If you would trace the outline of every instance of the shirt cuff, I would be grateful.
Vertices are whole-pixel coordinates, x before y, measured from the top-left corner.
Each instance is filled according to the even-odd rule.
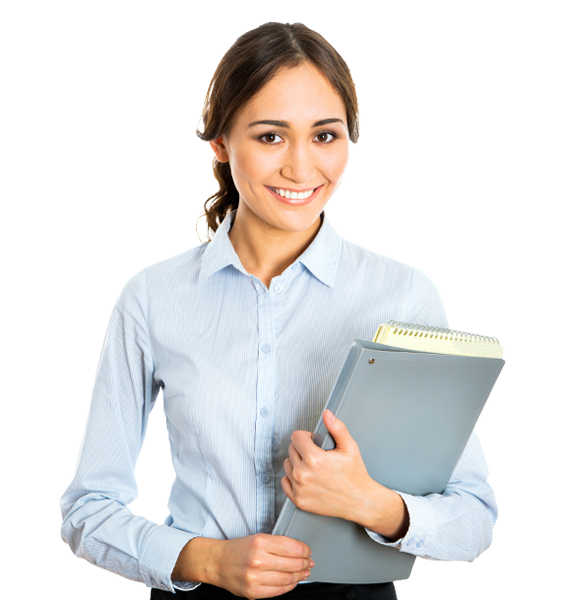
[[[409,527],[405,536],[397,541],[393,541],[369,529],[365,528],[366,532],[372,539],[381,544],[391,547],[398,548],[400,551],[410,553],[417,556],[425,556],[427,553],[427,549],[435,538],[437,530],[435,515],[432,507],[427,499],[421,496],[414,496],[400,492],[397,492],[402,498],[407,508],[409,516]]]
[[[200,582],[191,582],[175,581],[173,586],[171,575],[179,555],[184,546],[192,539],[200,536],[166,525],[159,525],[146,543],[140,561],[140,570],[143,581],[148,587],[156,588],[173,592],[177,589],[185,591],[191,590],[199,586]]]
[[[189,582],[185,582],[173,580],[172,582],[174,590],[175,589],[177,589],[181,591],[191,591],[197,588],[202,583]]]

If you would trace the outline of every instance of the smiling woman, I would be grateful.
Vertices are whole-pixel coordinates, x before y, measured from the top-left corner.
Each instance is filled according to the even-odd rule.
[[[268,23],[241,36],[219,64],[209,87],[202,117],[205,129],[197,134],[202,140],[211,141],[228,133],[242,109],[251,101],[255,101],[271,87],[271,96],[278,96],[284,90],[292,101],[307,107],[307,114],[312,114],[312,108],[316,105],[313,98],[302,94],[306,91],[290,87],[274,89],[268,84],[283,70],[291,70],[299,66],[317,70],[316,79],[322,76],[325,80],[316,100],[325,93],[334,96],[333,105],[337,94],[341,100],[340,113],[345,112],[345,133],[354,144],[358,138],[358,107],[354,84],[345,61],[323,37],[301,24],[287,25]],[[208,200],[214,203],[206,210],[209,226],[214,232],[227,212],[238,208],[238,192],[231,179],[230,168],[226,161],[222,160],[214,165],[215,174],[221,185],[220,191]],[[246,123],[249,128],[261,124],[269,125],[286,130],[291,128],[291,123],[285,120],[281,113],[273,116],[264,114]],[[339,116],[330,114],[309,122],[307,126],[320,127],[334,123]],[[267,133],[275,136],[266,128],[261,138]],[[283,102],[288,110],[288,102]],[[290,85],[297,82],[288,81]]]
[[[298,23],[293,25],[267,24],[240,37],[218,66],[209,88],[202,117],[205,127],[198,137],[210,142],[215,153],[214,172],[221,186],[219,191],[208,200],[206,212],[209,227],[213,232],[229,211],[239,210],[229,236],[241,261],[268,286],[271,279],[294,260],[296,251],[305,249],[315,236],[320,226],[323,208],[339,185],[348,161],[348,138],[355,143],[358,138],[358,109],[355,87],[346,63],[321,35]],[[267,251],[272,258],[262,265],[256,263],[262,249],[277,239],[277,252]],[[241,244],[241,239],[256,242],[251,246]],[[282,235],[281,231],[295,235]]]
[[[323,210],[342,180],[349,159],[349,143],[358,141],[358,120],[355,88],[345,62],[324,38],[301,24],[268,23],[241,36],[221,60],[207,93],[200,136],[214,151],[214,172],[221,188],[204,203],[212,241],[143,270],[128,282],[114,308],[99,364],[88,423],[75,476],[62,498],[63,538],[75,553],[90,562],[151,587],[151,599],[170,598],[173,593],[199,598],[264,598],[287,594],[295,598],[397,598],[393,582],[344,586],[316,580],[315,559],[306,543],[271,533],[286,497],[305,510],[357,522],[374,542],[424,557],[443,560],[473,560],[489,546],[497,509],[478,439],[473,435],[444,493],[418,497],[390,490],[369,476],[358,447],[344,423],[325,410],[323,420],[336,442],[336,449],[324,453],[312,442],[312,434],[353,339],[371,339],[378,324],[394,320],[448,328],[446,316],[435,286],[420,271],[341,239],[326,219]],[[166,523],[158,525],[131,513],[128,506],[137,494],[134,467],[144,439],[148,417],[162,389],[175,475]]]
[[[340,183],[348,161],[348,142],[347,117],[344,102],[317,68],[306,62],[294,68],[283,67],[236,115],[227,134],[220,136],[211,142],[217,161],[228,164],[239,197],[237,215],[229,235],[235,250],[247,271],[257,275],[268,287],[272,278],[280,274],[296,259],[296,250],[303,251],[316,235],[321,223],[320,213]]]

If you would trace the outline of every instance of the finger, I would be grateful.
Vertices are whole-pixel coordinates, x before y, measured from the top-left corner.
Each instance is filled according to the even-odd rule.
[[[323,414],[323,420],[328,430],[334,439],[336,444],[336,449],[340,449],[346,452],[354,452],[356,444],[343,421],[339,419],[330,411],[326,409]]]
[[[289,480],[288,476],[284,476],[281,480],[281,486],[283,489],[283,491],[288,498],[294,503],[294,494],[292,486]]]
[[[257,587],[257,592],[252,598],[267,598],[276,597],[291,591],[296,587],[299,582],[307,578],[309,571],[307,576],[305,573],[290,578],[291,583],[287,584],[283,583],[289,578],[283,576],[279,578],[282,582],[274,582],[271,584],[261,585]]]
[[[283,467],[287,478],[289,479],[289,482],[293,487],[296,483],[293,476],[293,468],[291,464],[289,459],[287,457],[283,463]]]
[[[294,445],[295,444],[291,444],[289,447],[289,459],[292,466],[294,468],[302,462],[302,458],[300,454]]]
[[[269,561],[261,567],[260,581],[255,582],[259,586],[288,586],[292,587],[309,576],[314,563],[310,558],[299,558],[277,557],[272,556],[277,562]]]
[[[283,585],[290,585],[295,584],[307,578],[310,574],[310,570],[303,570],[295,572],[275,571],[265,572],[260,582],[264,585],[272,586]]]
[[[312,433],[304,431],[300,431],[296,430],[291,436],[292,444],[300,455],[302,460],[306,460],[312,456],[323,455],[325,451],[318,447],[312,440]]]
[[[313,565],[313,560],[309,557],[290,557],[276,556],[272,555],[265,568],[271,571],[289,573],[302,573],[310,570]]]
[[[287,536],[275,535],[267,535],[268,541],[268,551],[279,556],[295,558],[311,558],[311,550],[309,546],[303,542]]]

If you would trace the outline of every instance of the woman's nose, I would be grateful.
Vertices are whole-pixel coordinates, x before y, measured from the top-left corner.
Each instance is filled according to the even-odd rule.
[[[284,163],[281,172],[282,176],[293,181],[298,185],[307,183],[313,180],[315,172],[314,158],[307,144],[295,144],[289,147],[284,157]]]

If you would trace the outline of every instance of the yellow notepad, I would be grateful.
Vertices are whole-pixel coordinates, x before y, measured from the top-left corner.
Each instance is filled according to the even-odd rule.
[[[386,324],[381,324],[372,342],[405,349],[432,353],[495,358],[502,358],[503,350],[496,338],[447,329],[393,321]]]

